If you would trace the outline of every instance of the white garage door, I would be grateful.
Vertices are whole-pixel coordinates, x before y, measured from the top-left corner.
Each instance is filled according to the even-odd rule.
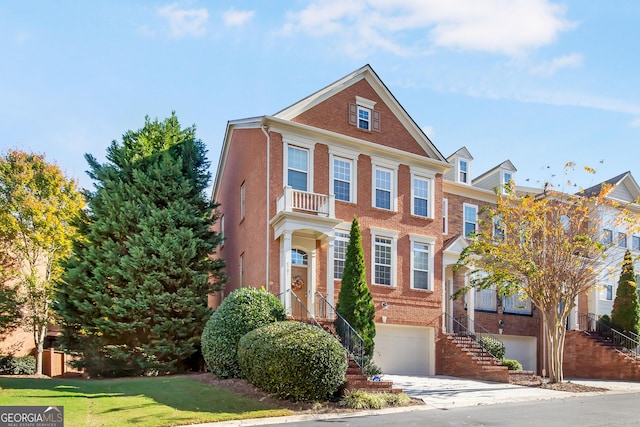
[[[537,349],[537,342],[536,337],[502,335],[497,337],[505,344],[505,358],[518,360],[522,365],[524,370],[536,371],[537,365],[536,361]]]
[[[435,375],[435,336],[433,328],[427,327],[406,326],[382,324],[376,324],[376,331],[374,355],[374,363],[382,369],[383,373],[389,374],[412,375]]]

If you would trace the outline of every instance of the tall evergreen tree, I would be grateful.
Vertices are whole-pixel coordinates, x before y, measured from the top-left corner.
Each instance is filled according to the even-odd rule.
[[[629,331],[635,333],[636,335],[640,333],[640,304],[638,298],[636,279],[631,251],[627,250],[624,257],[620,276],[611,314],[611,322],[614,328],[624,331]]]
[[[77,244],[58,292],[56,309],[63,319],[64,341],[68,348],[81,351],[83,365],[91,375],[130,375],[177,372],[185,368],[187,360],[197,351],[203,327],[211,313],[207,305],[208,294],[221,288],[224,282],[223,263],[210,257],[221,242],[222,236],[211,230],[211,223],[216,220],[214,206],[204,194],[210,179],[204,143],[195,137],[195,127],[182,129],[175,114],[161,122],[147,119],[142,129],[125,133],[121,142],[113,141],[107,150],[107,163],[101,164],[90,154],[84,155],[90,166],[89,176],[94,180],[95,191],[88,194],[89,208],[80,229],[83,237]]]
[[[375,316],[375,308],[372,296],[366,280],[366,269],[360,229],[358,221],[354,216],[350,232],[350,238],[346,253],[345,264],[336,310],[362,337],[365,343],[365,355],[372,356],[374,347],[374,339],[376,332],[374,320]]]

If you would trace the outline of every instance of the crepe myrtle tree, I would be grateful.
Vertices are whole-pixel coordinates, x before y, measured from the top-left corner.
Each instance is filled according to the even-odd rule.
[[[554,383],[563,381],[562,360],[567,320],[576,303],[576,297],[595,286],[595,278],[606,270],[611,262],[605,257],[609,246],[603,241],[600,220],[603,210],[618,212],[620,223],[637,224],[637,220],[625,207],[617,205],[607,198],[612,187],[604,185],[596,192],[579,191],[573,194],[555,189],[561,187],[547,183],[540,195],[517,195],[512,184],[496,190],[497,198],[495,206],[488,206],[483,209],[487,219],[480,221],[478,232],[469,237],[469,246],[463,250],[455,268],[467,267],[471,272],[470,288],[482,288],[495,287],[499,293],[513,294],[517,293],[524,294],[541,313],[543,321],[547,352],[549,382]],[[572,162],[565,166],[565,175],[569,175],[576,167]],[[567,180],[566,185],[573,187],[572,182]],[[584,168],[589,172],[596,172],[590,168]],[[466,292],[468,287],[456,295]]]

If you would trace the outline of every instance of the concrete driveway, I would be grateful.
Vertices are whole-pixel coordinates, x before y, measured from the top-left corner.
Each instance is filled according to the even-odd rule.
[[[422,399],[429,407],[441,409],[466,406],[561,398],[612,393],[627,393],[640,392],[640,383],[634,382],[573,379],[566,380],[576,383],[609,389],[608,391],[600,392],[572,393],[500,383],[472,380],[446,376],[418,376],[388,375],[384,374],[382,379],[393,381],[394,387],[401,388],[403,392],[412,397]]]

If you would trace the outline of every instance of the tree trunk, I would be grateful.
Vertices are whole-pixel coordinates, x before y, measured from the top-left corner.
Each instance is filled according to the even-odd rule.
[[[549,383],[558,383],[563,381],[563,369],[562,365],[563,361],[564,345],[566,330],[565,326],[566,320],[566,316],[560,316],[553,310],[543,313],[543,320],[545,327],[545,337],[547,344],[547,354],[549,370],[548,371]]]
[[[44,326],[36,326],[34,329],[34,338],[36,349],[36,374],[42,375],[43,371],[43,358],[44,342],[46,335],[47,329],[46,325]]]

